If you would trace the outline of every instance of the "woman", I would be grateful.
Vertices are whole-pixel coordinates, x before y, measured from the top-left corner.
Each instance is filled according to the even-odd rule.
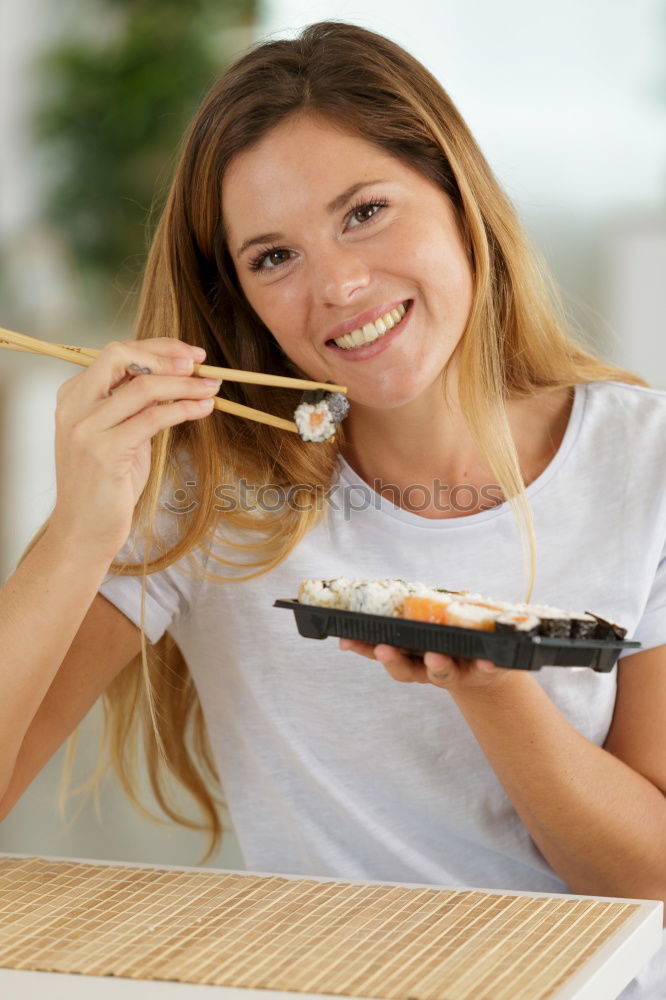
[[[298,40],[271,42],[246,55],[212,88],[191,126],[150,255],[134,341],[108,346],[90,368],[63,384],[57,403],[58,500],[53,515],[2,592],[0,640],[21,665],[5,748],[5,813],[101,691],[105,693],[111,755],[132,795],[135,721],[156,727],[146,753],[158,799],[170,816],[194,826],[171,805],[161,784],[160,759],[199,800],[215,842],[221,831],[209,782],[217,769],[249,869],[307,874],[666,899],[666,747],[665,498],[662,448],[666,395],[590,354],[565,327],[511,208],[457,111],[434,78],[396,44],[353,25],[322,23],[308,28]],[[551,668],[532,675],[429,653],[421,660],[384,645],[305,643],[273,599],[292,596],[301,578],[396,576],[518,599],[528,594],[572,609],[589,607],[626,625],[644,645],[609,675]],[[276,429],[199,410],[192,401],[217,392],[188,377],[197,346],[211,363],[346,384],[352,410],[334,444],[307,444]],[[290,416],[294,393],[228,384],[224,394],[258,408]],[[48,572],[51,626],[24,648],[43,572]],[[662,953],[625,996],[657,996],[666,982]],[[138,656],[142,623],[154,648]],[[114,575],[137,550],[141,561],[119,575]],[[365,665],[341,648],[380,662]]]

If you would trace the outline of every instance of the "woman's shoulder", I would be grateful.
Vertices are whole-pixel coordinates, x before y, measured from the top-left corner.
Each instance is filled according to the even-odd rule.
[[[613,380],[601,380],[585,383],[585,390],[602,404],[612,405],[613,401],[621,401],[628,407],[634,410],[651,409],[657,411],[666,407],[666,389]]]
[[[622,471],[625,476],[642,476],[666,486],[666,464],[663,460],[666,454],[666,390],[619,381],[602,380],[578,385],[577,392],[580,396],[580,414],[578,432],[578,454],[589,469],[596,467],[615,468]]]
[[[606,380],[587,383],[579,388],[585,395],[584,421],[588,426],[595,427],[608,434],[612,431],[619,433],[624,437],[628,434],[635,433],[663,435],[666,430],[666,390],[619,381]]]

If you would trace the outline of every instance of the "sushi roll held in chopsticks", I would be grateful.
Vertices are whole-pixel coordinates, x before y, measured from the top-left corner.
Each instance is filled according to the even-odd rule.
[[[301,401],[294,413],[294,420],[303,441],[323,442],[328,440],[334,436],[338,426],[347,415],[349,411],[349,402],[344,394],[340,392],[329,392],[321,389],[304,391]]]

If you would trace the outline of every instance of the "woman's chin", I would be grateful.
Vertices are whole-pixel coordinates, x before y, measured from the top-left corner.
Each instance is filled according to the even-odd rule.
[[[379,389],[373,392],[369,391],[348,391],[348,398],[352,406],[376,411],[385,410],[393,410],[407,406],[418,398],[421,394],[420,390],[406,391],[403,386],[393,390]]]

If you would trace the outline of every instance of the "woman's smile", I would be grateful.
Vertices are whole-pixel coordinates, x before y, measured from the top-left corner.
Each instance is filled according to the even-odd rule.
[[[405,329],[411,317],[413,300],[407,299],[396,307],[381,313],[374,322],[369,322],[337,337],[326,341],[326,347],[332,351],[345,353],[344,361],[363,361],[374,357],[381,352],[389,348]]]

